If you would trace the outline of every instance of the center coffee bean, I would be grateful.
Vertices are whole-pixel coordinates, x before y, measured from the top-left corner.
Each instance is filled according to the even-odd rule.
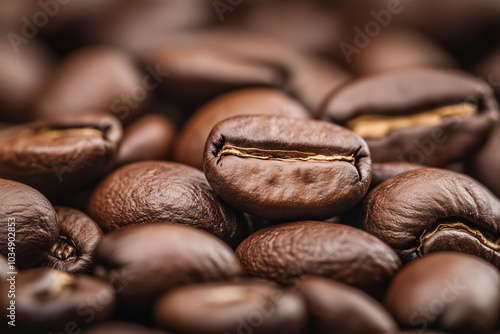
[[[319,219],[332,217],[351,208],[360,201],[367,191],[371,180],[371,161],[366,143],[358,136],[352,132],[339,126],[320,121],[306,119],[298,122],[296,118],[281,116],[268,116],[258,115],[234,117],[218,123],[212,131],[207,141],[204,154],[204,171],[207,179],[218,195],[235,207],[247,213],[263,218],[276,220]]]

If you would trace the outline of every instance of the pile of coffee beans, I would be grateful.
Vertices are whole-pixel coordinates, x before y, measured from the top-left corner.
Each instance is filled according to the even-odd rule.
[[[0,334],[321,334],[500,333],[500,3],[495,0],[371,0],[15,0],[0,3]]]

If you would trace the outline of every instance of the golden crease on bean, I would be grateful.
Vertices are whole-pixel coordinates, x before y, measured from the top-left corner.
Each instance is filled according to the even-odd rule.
[[[70,244],[68,240],[65,237],[59,236],[58,240],[54,244],[51,249],[50,251],[51,255],[63,261],[74,260],[76,257],[76,250],[74,246]]]
[[[440,224],[430,230],[426,229],[422,234],[419,239],[419,246],[416,251],[421,255],[421,249],[425,241],[429,239],[437,233],[441,231],[451,230],[454,231],[458,231],[466,233],[474,237],[480,241],[484,245],[496,251],[500,251],[500,245],[498,240],[494,242],[488,239],[478,230],[470,227],[463,223],[457,223],[446,223]]]
[[[401,116],[369,115],[362,115],[347,122],[346,127],[353,131],[363,138],[372,138],[374,139],[386,137],[392,130],[417,126],[435,126],[440,124],[445,118],[458,117],[472,117],[478,113],[478,109],[476,105],[471,103],[460,103],[462,104],[451,105],[442,107],[429,111],[409,115]]]
[[[284,150],[266,150],[254,148],[244,148],[228,145],[224,145],[222,149],[218,152],[217,157],[232,156],[236,156],[242,158],[251,158],[265,160],[269,160],[286,161],[290,162],[294,161],[309,162],[318,162],[322,163],[327,162],[334,162],[336,161],[347,162],[355,165],[356,161],[354,154],[350,156],[332,155],[320,155],[315,153]]]
[[[72,288],[76,286],[76,282],[75,278],[71,275],[57,270],[53,270],[50,272],[51,278],[51,283],[40,295],[41,298],[50,299],[60,297],[70,292]]]

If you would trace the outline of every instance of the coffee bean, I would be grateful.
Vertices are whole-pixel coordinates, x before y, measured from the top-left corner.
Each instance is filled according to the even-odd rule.
[[[110,318],[115,306],[115,296],[111,287],[104,282],[90,276],[82,275],[76,277],[59,271],[46,268],[38,268],[25,271],[16,276],[15,285],[15,333],[33,333],[64,332],[68,331],[75,332],[92,324],[98,323]],[[4,320],[6,319],[5,313],[9,314],[10,300],[7,295],[11,284],[5,282],[0,287],[0,303]],[[1,321],[0,329],[10,331],[5,333],[11,333],[13,327],[7,324],[7,321]]]
[[[66,191],[77,189],[96,180],[110,170],[114,164],[117,148],[122,135],[121,125],[114,116],[93,113],[81,115],[31,123],[0,129],[0,177],[28,184],[48,196],[54,197],[62,194]]]
[[[299,282],[298,289],[306,299],[310,314],[310,324],[309,333],[318,334],[326,334],[333,333],[344,334],[385,333],[390,334],[395,333],[398,326],[388,312],[376,301],[361,291],[340,283],[335,282],[321,277],[309,277]]]
[[[52,246],[47,258],[44,262],[44,266],[50,267],[65,272],[72,274],[76,274],[89,273],[93,263],[93,257],[94,251],[103,234],[98,225],[89,217],[82,212],[74,209],[63,207],[54,207],[59,221],[60,229],[59,235],[57,240]]]
[[[207,233],[186,226],[155,224],[139,226],[114,231],[106,235],[98,246],[95,253],[97,265],[95,272],[96,276],[105,279],[113,285],[116,291],[120,309],[125,313],[139,315],[148,311],[159,294],[166,290],[178,285],[199,282],[224,280],[236,277],[241,274],[241,267],[231,249],[221,241]]]
[[[248,279],[236,282],[221,282],[190,285],[174,289],[164,294],[158,301],[155,307],[155,322],[161,328],[178,333],[230,333],[251,332],[257,334],[269,334],[281,332],[290,334],[303,333],[307,318],[307,311],[304,301],[295,293],[281,289],[278,285],[263,280],[253,279]]]
[[[166,334],[168,333],[155,329],[151,329],[135,323],[119,322],[110,322],[91,327],[81,334]]]
[[[331,96],[323,112],[323,119],[344,125],[366,139],[374,162],[402,161],[438,167],[467,158],[485,142],[491,130],[498,111],[498,105],[488,85],[468,74],[457,71],[419,68],[393,72],[355,81],[346,85]]]
[[[122,142],[118,151],[117,161],[116,165],[125,165],[133,162],[151,160],[166,160],[169,154],[174,138],[176,130],[172,121],[168,118],[159,114],[149,114],[140,118],[125,129]]]
[[[8,277],[7,273],[10,272],[17,272],[17,268],[16,270],[15,267],[10,268],[8,262],[7,258],[2,255],[0,255],[0,279],[3,283]]]
[[[298,122],[296,118],[280,116],[239,116],[217,123],[207,141],[204,154],[204,171],[208,181],[217,193],[228,203],[245,212],[262,218],[279,220],[316,219],[329,218],[346,211],[360,201],[367,191],[371,177],[371,162],[366,144],[360,137],[341,127],[321,121],[305,120]]]
[[[55,241],[56,242],[60,229],[56,213],[54,209],[50,203],[41,193],[30,187],[20,183],[8,180],[0,179],[0,213],[1,231],[0,236],[1,254],[8,258],[12,256],[14,259],[15,265],[22,269],[36,266],[45,259]]]
[[[197,168],[201,170],[203,167],[203,152],[206,141],[213,127],[219,122],[235,116],[246,115],[264,114],[273,115],[283,115],[300,118],[310,118],[309,112],[297,101],[278,90],[269,88],[247,88],[224,94],[214,99],[200,108],[195,114],[191,116],[177,139],[173,155],[175,160]]]
[[[187,225],[206,231],[222,239],[231,245],[236,246],[247,233],[247,226],[241,214],[237,212],[219,198],[210,187],[201,171],[184,165],[168,162],[154,162],[150,161],[131,164],[123,167],[112,173],[101,182],[90,199],[88,212],[99,224],[102,229],[106,232],[133,225],[155,223],[169,223]]]
[[[235,252],[248,276],[267,278],[283,284],[291,284],[302,276],[315,275],[324,277],[356,287],[374,296],[379,297],[393,276],[397,272],[401,265],[399,258],[387,245],[375,237],[358,229],[349,226],[332,223],[309,221],[302,221],[275,226],[258,231],[245,240]]]
[[[446,250],[465,252],[479,256],[500,268],[500,256],[498,252],[500,247],[498,243],[500,218],[500,201],[481,185],[466,175],[441,169],[423,168],[402,173],[386,181],[370,192],[364,201],[360,224],[363,229],[376,236],[389,245],[398,253],[404,262],[410,261],[431,252]]]
[[[67,57],[45,90],[36,102],[32,115],[32,119],[42,119],[58,117],[65,115],[76,115],[83,112],[95,111],[108,112],[113,114],[123,122],[128,123],[142,113],[147,105],[151,91],[144,83],[148,77],[147,73],[142,73],[137,69],[128,55],[116,49],[103,47],[91,47],[79,50]],[[154,80],[150,78],[146,82]]]
[[[429,328],[434,328],[455,333],[490,333],[498,322],[500,311],[500,275],[497,269],[485,261],[473,256],[459,253],[444,252],[430,255],[411,263],[398,274],[391,283],[385,299],[385,305],[402,326],[415,328],[421,330]]]

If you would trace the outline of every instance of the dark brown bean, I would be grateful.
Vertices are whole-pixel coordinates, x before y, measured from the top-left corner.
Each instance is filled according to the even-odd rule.
[[[304,332],[307,319],[307,310],[304,302],[300,296],[293,292],[281,289],[278,285],[262,280],[248,279],[235,282],[221,282],[190,285],[177,288],[165,293],[158,301],[155,307],[155,322],[161,328],[181,334],[195,333],[199,334],[251,332],[257,334],[272,334],[280,332],[290,334],[298,334]]]
[[[374,162],[402,161],[438,167],[468,158],[486,141],[497,116],[498,106],[490,87],[480,80],[466,73],[450,70],[422,68],[412,68],[378,75],[354,81],[335,92],[327,102],[323,112],[323,119],[344,125],[366,139]]]
[[[67,116],[56,119],[36,122],[0,129],[0,177],[17,181],[30,185],[48,196],[57,196],[66,191],[73,190],[91,183],[111,169],[115,162],[116,153],[122,134],[121,125],[117,119],[110,115],[94,113],[89,113],[76,116]]]
[[[349,226],[332,223],[309,221],[303,221],[275,226],[258,231],[248,238],[237,248],[236,255],[240,260],[246,275],[270,279],[283,284],[293,283],[297,278],[307,275],[315,275],[324,277],[356,287],[374,296],[380,297],[391,279],[401,266],[401,262],[393,250],[377,238],[358,229]]]
[[[1,254],[6,257],[10,257],[9,253],[14,253],[14,258],[15,265],[22,269],[36,266],[47,256],[52,246],[56,241],[59,234],[60,229],[56,212],[50,203],[41,193],[30,187],[20,183],[8,180],[0,179],[0,213],[1,231],[0,236]]]
[[[94,218],[105,232],[128,226],[153,223],[166,223],[188,225],[208,232],[235,246],[247,235],[246,225],[241,215],[220,199],[210,187],[202,172],[194,168],[176,163],[166,162],[150,162],[134,163],[123,167],[112,173],[101,182],[90,199],[88,211],[90,216]]]
[[[354,133],[336,125],[314,120],[300,120],[289,117],[260,115],[234,117],[216,124],[207,141],[204,154],[204,171],[208,181],[218,195],[230,204],[245,212],[262,218],[278,220],[318,219],[326,219],[348,210],[360,201],[367,191],[371,178],[371,162],[366,143]]]
[[[392,281],[385,299],[385,305],[403,327],[411,327],[422,331],[428,328],[434,328],[455,333],[490,333],[498,322],[500,311],[500,275],[495,267],[477,257],[465,254],[446,252],[432,254],[409,264]]]
[[[380,333],[392,334],[396,332],[398,327],[396,323],[389,313],[376,301],[361,291],[340,283],[334,282],[324,278],[312,276],[299,282],[298,289],[304,296],[307,302],[310,315],[310,324],[309,333],[314,334],[351,334]]]
[[[442,169],[422,168],[403,173],[386,181],[370,192],[363,203],[360,225],[366,231],[376,236],[389,245],[398,253],[404,262],[410,261],[431,252],[446,250],[459,251],[479,256],[500,268],[500,259],[498,239],[500,235],[500,201],[481,185],[466,175]]]
[[[8,282],[4,282],[0,287],[0,304],[4,321],[0,322],[0,329],[10,333],[13,327],[16,333],[22,333],[75,332],[93,324],[101,322],[110,318],[114,310],[115,304],[115,294],[111,287],[103,281],[83,274],[77,277],[56,270],[45,268],[38,268],[24,271],[16,276],[15,283],[15,328],[7,323],[6,313],[11,314],[8,308],[12,299],[7,296],[10,286]]]
[[[97,248],[96,255],[97,266],[95,272],[97,276],[106,280],[115,287],[121,311],[140,314],[147,313],[155,299],[164,291],[178,285],[199,282],[224,280],[236,277],[241,274],[241,267],[232,250],[220,240],[205,232],[184,226],[174,225],[152,224],[113,231],[105,236]]]

